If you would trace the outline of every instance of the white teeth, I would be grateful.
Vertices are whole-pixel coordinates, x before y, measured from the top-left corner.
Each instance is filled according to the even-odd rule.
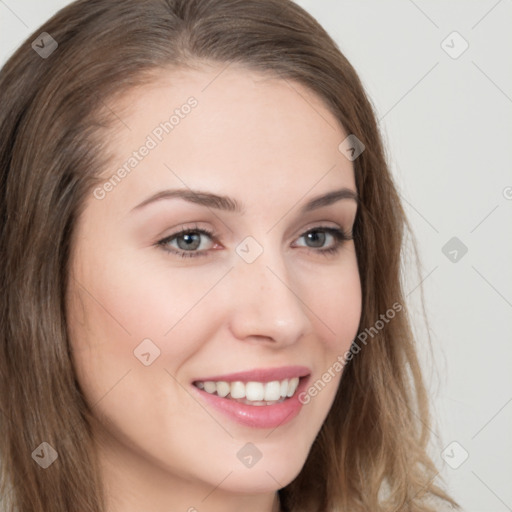
[[[282,381],[280,385],[280,396],[284,398],[288,397],[287,396],[288,388],[288,379],[286,379]]]
[[[217,395],[221,397],[225,397],[226,396],[230,393],[231,387],[229,383],[223,381],[219,381],[218,383],[217,381],[216,387]]]
[[[252,381],[246,383],[239,381],[232,382],[218,381],[199,381],[195,383],[196,387],[205,391],[211,394],[216,394],[220,397],[225,398],[225,397],[252,402],[252,405],[265,405],[281,401],[294,395],[299,383],[299,378],[295,377],[290,379],[285,379],[281,381],[260,382]]]
[[[265,384],[264,395],[264,401],[275,401],[281,399],[280,388],[281,390],[281,385],[279,381],[273,381]]]
[[[212,381],[208,381],[204,382],[204,390],[209,393],[214,393],[216,390],[216,383]]]
[[[243,382],[237,381],[232,383],[231,384],[231,388],[230,392],[231,394],[231,398],[237,399],[240,398],[245,398],[246,394],[245,385]]]
[[[293,396],[298,386],[299,382],[299,378],[295,377],[291,379],[290,380],[288,386],[288,391],[287,396],[289,397]]]
[[[246,385],[246,399],[253,401],[259,401],[263,400],[265,393],[264,384],[259,382],[248,382]]]

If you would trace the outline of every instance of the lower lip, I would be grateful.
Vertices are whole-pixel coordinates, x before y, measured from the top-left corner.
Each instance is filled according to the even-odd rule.
[[[298,397],[307,385],[310,376],[300,379],[299,385],[293,396],[273,405],[267,405],[259,406],[243,404],[233,400],[220,397],[206,392],[193,385],[194,390],[200,395],[202,399],[228,417],[238,423],[253,428],[274,429],[289,422],[297,416],[300,412],[303,404],[299,401]]]

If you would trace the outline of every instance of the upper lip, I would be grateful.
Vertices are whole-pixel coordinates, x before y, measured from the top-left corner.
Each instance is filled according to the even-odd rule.
[[[193,382],[219,381],[232,382],[238,381],[247,382],[251,381],[260,382],[280,381],[286,379],[297,377],[303,377],[308,375],[312,372],[308,367],[295,365],[296,366],[287,366],[272,368],[259,368],[251,370],[222,375],[216,375],[194,379]]]

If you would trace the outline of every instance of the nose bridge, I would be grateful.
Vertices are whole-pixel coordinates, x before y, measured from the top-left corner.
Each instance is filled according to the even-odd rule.
[[[241,339],[251,336],[271,338],[274,342],[282,344],[291,344],[303,335],[307,328],[308,318],[306,314],[306,309],[294,287],[294,280],[290,277],[290,273],[280,247],[276,244],[265,248],[249,237],[238,246],[235,267],[231,276],[234,286],[231,326],[236,336]]]

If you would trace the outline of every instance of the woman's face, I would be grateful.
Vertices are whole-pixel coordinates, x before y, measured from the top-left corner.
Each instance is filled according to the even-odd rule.
[[[361,292],[354,241],[336,239],[337,231],[351,233],[358,203],[345,193],[325,201],[317,199],[341,190],[356,191],[352,164],[337,148],[347,135],[318,97],[296,82],[270,78],[232,65],[193,71],[162,71],[157,83],[131,91],[119,105],[108,106],[121,120],[104,142],[114,158],[100,185],[91,192],[75,230],[68,298],[69,331],[79,384],[98,422],[94,427],[111,494],[132,504],[141,499],[147,510],[159,510],[157,503],[174,503],[203,510],[231,495],[241,499],[269,496],[297,476],[332,403],[341,378],[337,358],[349,348],[357,332],[361,311]],[[315,397],[303,406],[298,396],[330,371]]]

